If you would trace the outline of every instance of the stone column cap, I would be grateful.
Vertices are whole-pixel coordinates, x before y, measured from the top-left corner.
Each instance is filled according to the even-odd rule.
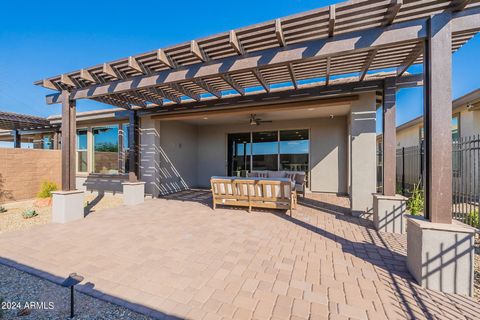
[[[142,185],[146,184],[146,182],[140,181],[132,182],[128,182],[128,181],[126,182],[122,182],[122,185]]]
[[[398,194],[394,195],[384,195],[379,193],[374,193],[372,197],[384,200],[408,200],[408,197],[406,197],[402,195]]]
[[[84,193],[86,191],[82,190],[70,190],[68,191],[61,190],[57,191],[52,191],[51,194],[65,195],[74,194]]]
[[[421,216],[405,215],[408,221],[409,222],[414,224],[420,228],[430,230],[447,231],[451,232],[472,233],[477,233],[475,228],[455,220],[453,220],[451,224],[439,223],[434,223],[428,220]]]

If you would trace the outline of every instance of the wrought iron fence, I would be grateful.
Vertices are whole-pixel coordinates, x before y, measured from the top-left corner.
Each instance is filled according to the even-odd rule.
[[[480,200],[480,135],[461,138],[453,142],[452,149],[452,212],[453,218],[467,224],[480,228],[479,206]],[[415,184],[423,188],[422,181],[424,166],[424,152],[422,144],[417,146],[403,147],[396,150],[396,175],[397,193],[410,197]],[[379,174],[379,187],[381,190],[381,163],[377,162],[377,178]],[[377,151],[377,156],[381,157],[381,151]]]

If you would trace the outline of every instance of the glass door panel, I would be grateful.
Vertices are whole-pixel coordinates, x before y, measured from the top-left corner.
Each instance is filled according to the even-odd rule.
[[[246,173],[250,171],[251,146],[250,139],[250,133],[237,133],[233,134],[228,134],[228,176],[246,176]]]
[[[274,171],[278,170],[278,131],[270,131],[268,132],[252,132],[252,170],[269,170]]]
[[[280,170],[293,171],[303,171],[308,172],[309,148],[309,134],[308,130],[286,130],[284,131],[280,131]]]

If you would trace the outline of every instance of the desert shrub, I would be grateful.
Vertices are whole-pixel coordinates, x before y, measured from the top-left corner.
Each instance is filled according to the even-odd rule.
[[[479,211],[477,210],[473,210],[469,212],[467,216],[467,224],[468,224],[476,228],[480,228],[480,218]]]
[[[40,192],[37,195],[38,198],[48,198],[52,196],[51,193],[53,191],[59,190],[56,184],[54,182],[44,181],[41,186]]]
[[[0,213],[8,212],[7,211],[7,209],[5,207],[1,206],[0,207]]]
[[[32,217],[38,216],[38,213],[33,209],[27,209],[22,212],[22,217],[25,219],[34,218]]]
[[[411,195],[407,202],[407,208],[413,216],[414,215],[420,215],[423,213],[424,207],[424,199],[423,190],[420,186],[420,183],[416,184],[414,184],[413,190]]]

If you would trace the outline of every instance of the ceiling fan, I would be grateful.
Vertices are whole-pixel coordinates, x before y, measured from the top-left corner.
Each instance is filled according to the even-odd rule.
[[[250,117],[249,122],[251,126],[256,125],[260,125],[262,123],[270,123],[273,121],[266,120],[262,120],[262,119],[257,117],[256,114],[251,114]]]

